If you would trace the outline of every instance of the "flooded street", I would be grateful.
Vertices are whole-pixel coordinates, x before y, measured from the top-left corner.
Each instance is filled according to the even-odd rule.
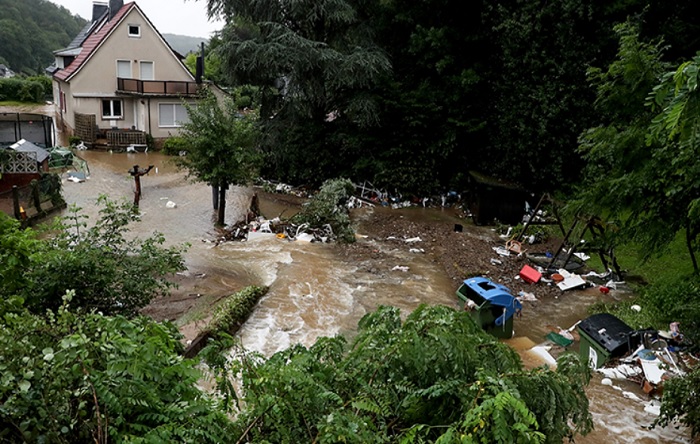
[[[369,248],[385,253],[381,261],[352,260],[340,254],[334,245],[292,242],[269,235],[254,235],[246,242],[230,242],[216,246],[211,242],[217,235],[214,229],[211,190],[205,184],[188,182],[163,155],[156,153],[117,153],[84,151],[79,153],[89,164],[91,176],[85,183],[64,182],[64,195],[69,205],[76,204],[94,221],[99,208],[95,205],[98,195],[105,194],[112,198],[133,200],[134,181],[127,171],[135,165],[155,167],[150,174],[141,178],[143,194],[140,206],[143,221],[131,227],[134,235],[145,236],[157,231],[164,233],[169,245],[189,243],[190,247],[185,256],[188,271],[183,275],[178,297],[157,306],[156,319],[174,319],[179,326],[204,322],[208,306],[218,299],[252,284],[269,286],[270,290],[237,335],[246,348],[256,350],[268,356],[295,343],[310,345],[319,337],[339,334],[352,336],[361,317],[381,305],[394,305],[406,313],[423,303],[457,307],[454,283],[428,254],[416,254],[362,238],[358,241],[370,243]],[[588,437],[577,437],[576,443],[690,443],[686,433],[674,429],[646,430],[655,417],[645,411],[643,402],[628,399],[622,392],[600,384],[600,377],[595,375],[587,391],[596,428]],[[558,299],[536,302],[536,309],[525,303],[522,317],[515,320],[516,335],[521,343],[541,343],[552,325],[567,328],[587,316],[586,307],[601,297],[596,290],[563,293]],[[228,195],[227,221],[236,221],[246,206],[251,191],[239,189]],[[277,217],[284,207],[262,199],[261,211],[268,217]],[[644,400],[646,396],[635,384],[614,382],[620,387]],[[541,365],[523,351],[521,355],[527,365]],[[173,202],[177,207],[168,209],[167,202]],[[402,210],[378,209],[374,211],[398,211]],[[408,272],[396,267],[408,267]]]

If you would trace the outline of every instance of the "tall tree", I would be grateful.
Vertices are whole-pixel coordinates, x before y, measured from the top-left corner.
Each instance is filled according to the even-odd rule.
[[[289,0],[208,0],[209,11],[225,16],[229,25],[223,30],[221,51],[224,69],[231,75],[235,84],[251,84],[261,88],[261,123],[264,136],[263,143],[268,159],[266,167],[268,174],[294,181],[320,182],[325,178],[339,176],[353,158],[353,148],[343,135],[350,129],[360,130],[377,122],[377,111],[372,96],[372,88],[390,69],[388,60],[372,39],[367,7],[369,2],[358,0],[297,1]]]
[[[189,117],[189,121],[182,124],[181,137],[184,156],[176,157],[176,164],[187,171],[190,177],[218,188],[218,207],[217,224],[221,226],[225,225],[226,191],[230,185],[247,185],[257,176],[260,157],[258,149],[259,135],[257,124],[257,113],[250,111],[243,113],[237,109],[232,99],[224,98],[219,102],[214,94],[207,90],[195,106],[186,105]]]

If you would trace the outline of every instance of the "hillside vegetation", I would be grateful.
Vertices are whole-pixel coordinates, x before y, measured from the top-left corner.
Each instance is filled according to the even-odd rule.
[[[0,62],[10,67],[13,71],[30,75],[39,74],[53,61],[52,51],[65,47],[82,28],[87,21],[76,15],[72,15],[68,9],[56,5],[46,0],[0,0],[0,10],[2,14],[0,18]]]

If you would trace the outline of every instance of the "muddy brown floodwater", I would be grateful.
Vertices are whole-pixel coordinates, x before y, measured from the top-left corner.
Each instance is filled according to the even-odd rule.
[[[158,320],[172,319],[189,339],[206,323],[208,314],[217,300],[248,285],[268,285],[270,290],[237,334],[245,347],[269,355],[298,342],[310,347],[318,337],[342,334],[351,338],[361,317],[381,305],[397,306],[406,314],[422,303],[457,307],[455,292],[464,274],[478,271],[508,285],[516,293],[522,289],[535,293],[539,301],[524,304],[523,316],[515,321],[516,337],[508,342],[518,350],[527,366],[541,365],[544,361],[527,351],[532,345],[541,343],[553,326],[569,327],[587,316],[587,307],[603,297],[622,298],[629,296],[615,291],[605,297],[595,290],[562,293],[546,286],[523,287],[524,283],[514,279],[521,264],[514,259],[499,266],[489,261],[496,256],[490,248],[502,242],[489,228],[473,226],[452,209],[410,209],[366,208],[353,210],[353,220],[357,223],[358,243],[348,247],[318,243],[291,242],[268,235],[253,234],[247,242],[230,242],[215,246],[211,192],[205,185],[188,182],[163,155],[156,153],[117,153],[85,151],[79,153],[89,164],[91,176],[85,183],[64,182],[64,194],[68,203],[79,205],[94,221],[98,210],[95,204],[98,196],[104,194],[116,199],[133,199],[133,180],[127,172],[134,165],[155,167],[150,174],[142,178],[141,222],[132,227],[133,235],[144,236],[156,231],[163,232],[169,245],[187,243],[191,245],[185,256],[188,271],[175,277],[181,287],[169,296],[153,302],[144,312]],[[575,439],[579,443],[690,443],[686,430],[672,428],[647,430],[655,416],[645,411],[646,395],[633,383],[614,383],[620,390],[600,384],[601,377],[595,375],[587,391],[595,424],[594,433]],[[294,199],[261,193],[261,211],[268,217],[289,216],[298,208]],[[251,190],[236,189],[229,195],[227,222],[236,221],[245,209]],[[454,232],[456,222],[464,226],[463,232]],[[408,243],[404,239],[420,237],[420,241]],[[168,208],[168,202],[174,202],[176,208]]]

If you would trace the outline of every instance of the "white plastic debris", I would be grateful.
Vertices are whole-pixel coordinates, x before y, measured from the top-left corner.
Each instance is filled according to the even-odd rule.
[[[166,208],[173,209],[177,207],[177,205],[176,203],[172,201],[168,201],[166,204]]]
[[[392,271],[397,271],[408,272],[409,268],[408,266],[402,266],[398,265],[394,267],[393,266]]]
[[[413,248],[409,249],[409,252],[414,253],[424,253],[425,251],[424,249],[420,248]]]
[[[501,265],[502,263],[502,261],[494,258],[491,258],[490,261],[491,264],[494,265]]]
[[[595,370],[602,374],[609,379],[624,380],[630,377],[638,375],[643,371],[639,367],[625,364],[623,364],[613,368],[599,368]]]
[[[415,238],[410,238],[405,240],[406,243],[409,243],[422,242],[422,239],[419,237],[413,237]]]
[[[609,378],[604,378],[601,380],[601,384],[604,385],[608,386],[612,386],[613,384],[612,380]]]
[[[298,233],[294,240],[307,242],[311,242],[314,240],[314,236],[312,234],[306,233]]]
[[[500,246],[498,247],[492,247],[492,248],[498,255],[503,256],[505,257],[510,256],[510,252],[504,247]]]
[[[577,252],[573,255],[584,261],[586,261],[590,259],[590,256],[582,252]]]
[[[641,306],[635,304],[630,307],[630,309],[636,312],[641,312]]]

